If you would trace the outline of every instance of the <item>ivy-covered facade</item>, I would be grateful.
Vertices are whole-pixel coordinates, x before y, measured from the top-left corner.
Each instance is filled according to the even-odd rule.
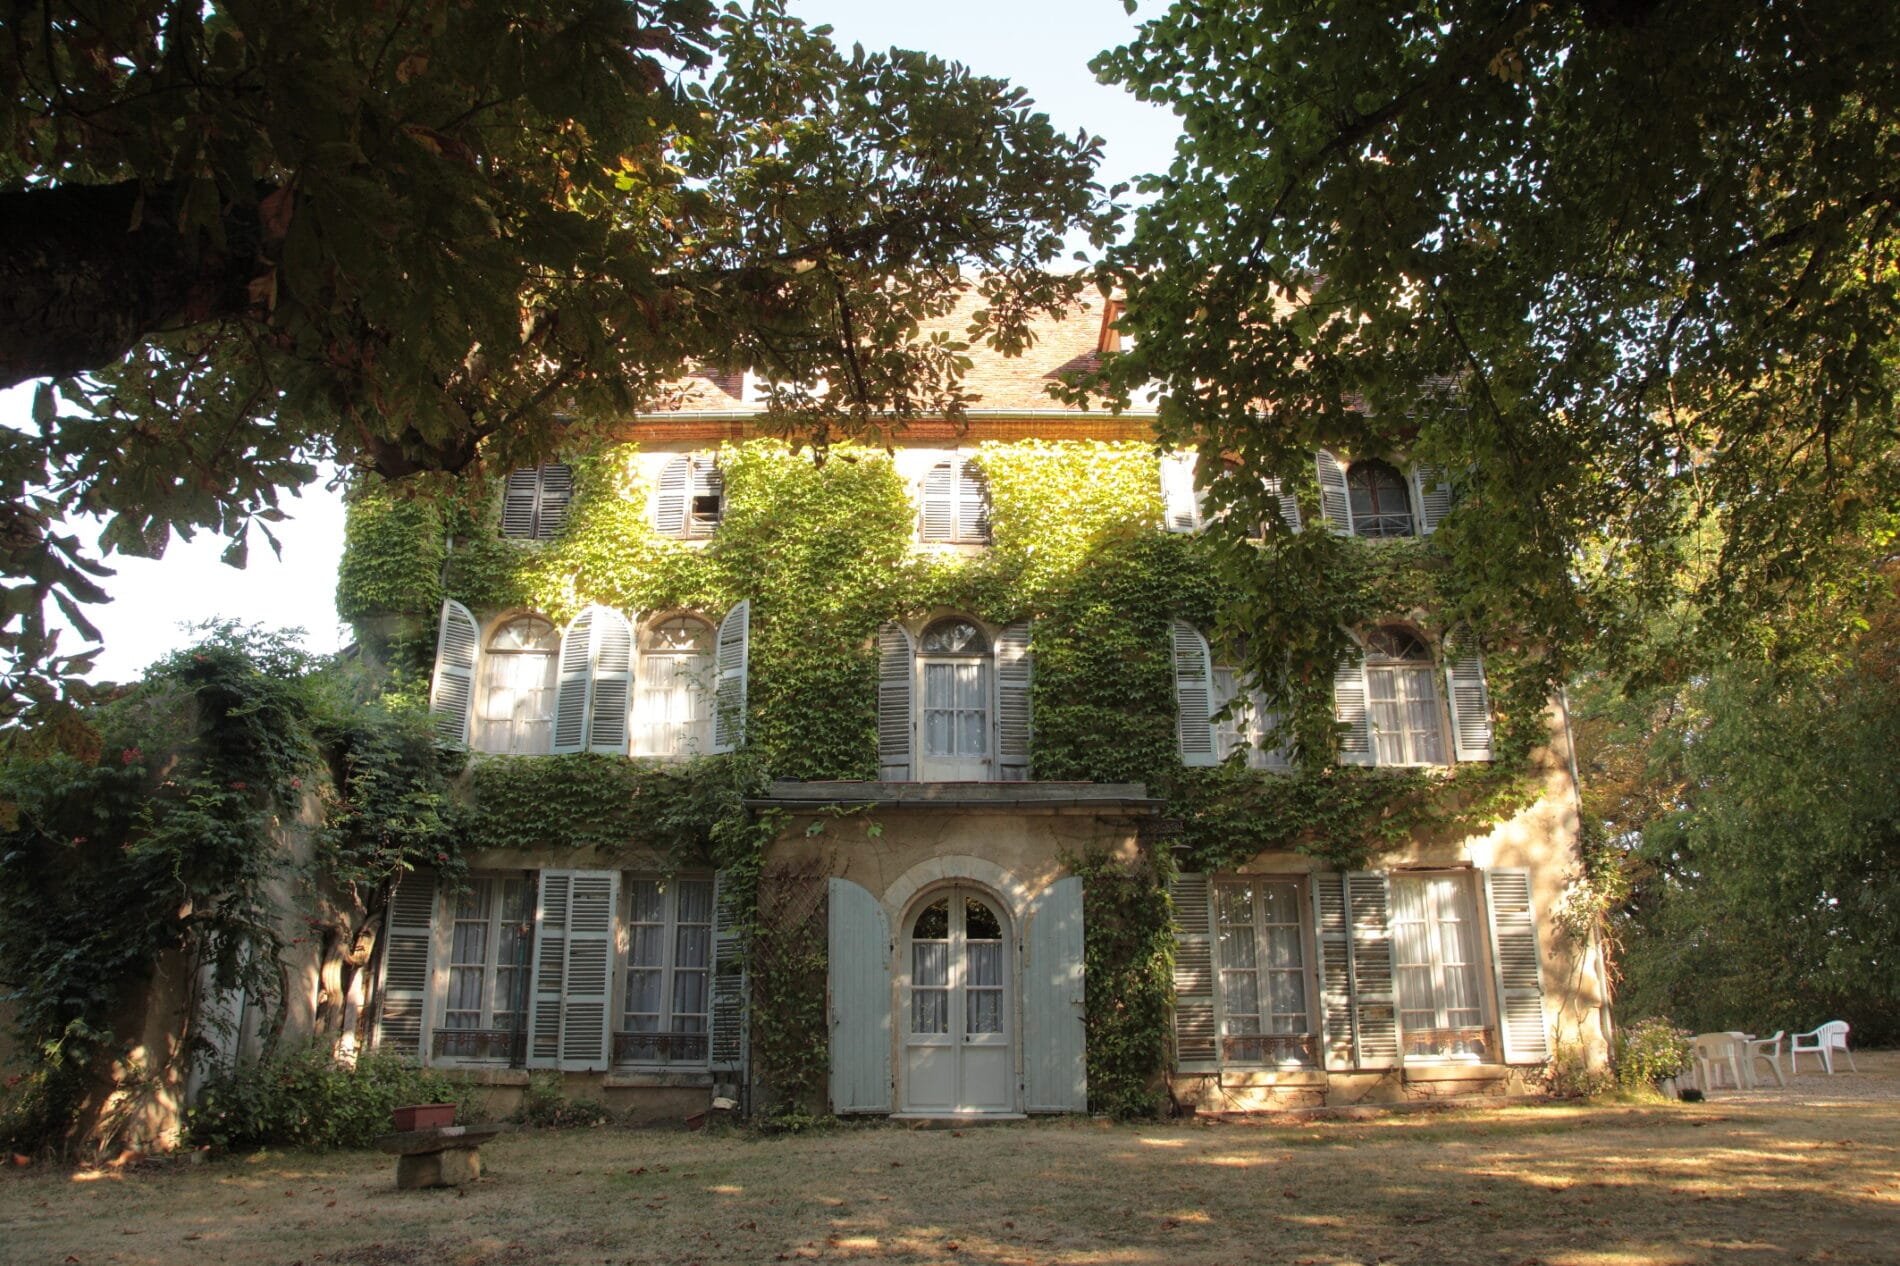
[[[1044,387],[1090,362],[1113,332],[1099,311],[1078,310],[1017,359],[975,354],[967,418],[909,424],[888,451],[837,445],[816,458],[772,438],[750,382],[718,375],[685,383],[674,408],[603,430],[601,439],[453,508],[363,493],[354,501],[338,606],[376,644],[425,668],[438,743],[464,758],[465,842],[452,879],[418,870],[396,893],[362,1010],[377,1043],[506,1092],[543,1067],[646,1117],[698,1111],[716,1098],[771,1111],[948,1116],[1251,1109],[1522,1087],[1561,1041],[1597,1043],[1598,960],[1557,918],[1577,862],[1575,799],[1560,711],[1487,629],[1441,626],[1430,530],[1451,508],[1450,481],[1395,454],[1315,454],[1313,485],[1275,490],[1281,518],[1248,531],[1211,531],[1206,489],[1222,466],[1156,444],[1153,415],[1061,409]],[[1223,554],[1295,532],[1336,535],[1354,649],[1331,679],[1257,689],[1245,640],[1263,626],[1224,600]]]

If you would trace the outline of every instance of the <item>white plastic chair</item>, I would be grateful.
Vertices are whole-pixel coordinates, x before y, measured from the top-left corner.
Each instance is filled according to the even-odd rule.
[[[1847,1043],[1850,1026],[1846,1021],[1827,1021],[1810,1032],[1792,1035],[1789,1052],[1791,1069],[1798,1073],[1798,1057],[1802,1052],[1818,1056],[1827,1074],[1834,1075],[1833,1053],[1837,1051],[1846,1057],[1851,1071],[1858,1072]]]
[[[1730,1084],[1737,1090],[1746,1088],[1744,1056],[1745,1043],[1730,1032],[1712,1032],[1698,1035],[1692,1039],[1693,1056],[1696,1064],[1698,1085],[1706,1092],[1715,1089],[1722,1069],[1726,1069]]]
[[[1746,1055],[1746,1065],[1749,1076],[1753,1079],[1756,1071],[1756,1061],[1765,1061],[1773,1073],[1778,1086],[1785,1087],[1786,1083],[1779,1065],[1781,1046],[1785,1036],[1785,1030],[1778,1030],[1768,1038],[1747,1039],[1745,1043]]]

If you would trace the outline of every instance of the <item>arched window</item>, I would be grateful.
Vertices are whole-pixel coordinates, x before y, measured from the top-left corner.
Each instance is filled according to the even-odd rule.
[[[920,732],[925,781],[993,780],[990,739],[992,686],[989,639],[977,625],[960,617],[949,617],[927,626],[919,640]]]
[[[1377,538],[1412,536],[1416,531],[1405,479],[1394,467],[1380,460],[1365,460],[1352,463],[1347,473],[1347,488],[1350,501],[1353,535]]]
[[[1376,628],[1366,637],[1365,672],[1367,702],[1376,764],[1381,765],[1431,765],[1449,763],[1444,710],[1437,684],[1437,673],[1430,649],[1411,631],[1393,625]]]
[[[927,474],[924,482],[921,540],[984,544],[991,540],[989,493],[984,476],[973,462],[958,456],[938,463]]]
[[[655,621],[641,636],[638,677],[636,755],[671,758],[710,752],[713,708],[713,628],[708,622],[694,616],[678,615]]]
[[[475,742],[477,750],[500,754],[545,754],[550,750],[560,636],[549,620],[525,614],[503,622],[491,634],[482,660]]]

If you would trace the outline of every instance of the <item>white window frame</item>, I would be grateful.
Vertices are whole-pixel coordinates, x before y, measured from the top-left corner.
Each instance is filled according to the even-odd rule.
[[[1391,872],[1386,876],[1389,889],[1388,923],[1392,952],[1394,998],[1404,1064],[1494,1064],[1503,1062],[1495,1003],[1490,996],[1493,946],[1479,892],[1480,873],[1475,870]],[[1446,962],[1444,924],[1454,921],[1445,917],[1439,883],[1457,883],[1463,908],[1456,922],[1464,925],[1473,960],[1456,964]],[[1406,1014],[1424,1009],[1405,1007],[1405,983],[1408,972],[1428,971],[1432,979],[1433,1025],[1423,1031],[1406,1023]],[[1477,1024],[1452,1024],[1446,981],[1448,968],[1470,973],[1471,995],[1476,1004]],[[1406,958],[1408,939],[1399,929],[1412,921],[1401,916],[1406,903],[1399,895],[1400,885],[1419,885],[1423,932],[1417,938],[1427,951],[1421,962]],[[1464,1050],[1414,1049],[1415,1034],[1436,1035],[1467,1033],[1482,1036]]]
[[[467,884],[492,883],[490,908],[482,921],[486,924],[478,1025],[465,1029],[451,1028],[447,1021],[455,969],[455,930],[459,921],[459,904],[464,893],[444,885],[437,895],[433,935],[436,942],[435,967],[429,1003],[430,1029],[428,1065],[437,1066],[519,1066],[524,1062],[532,1000],[533,922],[537,879],[530,871],[471,872]],[[504,1032],[494,1023],[500,999],[500,973],[505,966],[515,969],[515,1006],[508,1009],[520,1017],[508,1047],[499,1053],[473,1053],[467,1050],[436,1053],[443,1045],[454,1045],[453,1034],[475,1033],[494,1035]],[[516,961],[504,964],[501,959],[505,883],[519,883],[526,907]]]
[[[483,640],[475,672],[476,683],[472,743],[475,751],[499,755],[546,755],[551,751],[560,660],[561,629],[545,617],[533,612],[513,612],[496,619]],[[496,684],[490,676],[500,668],[498,661],[522,659],[531,656],[546,659],[546,715],[524,723],[517,717],[503,720],[490,719],[491,699]],[[548,653],[496,649],[493,642],[509,624],[523,620],[535,620],[547,625],[553,633],[553,649]],[[512,741],[504,748],[492,745],[490,727],[505,725],[513,736],[523,724],[541,726],[544,732],[539,742],[523,746]]]
[[[1245,764],[1252,769],[1283,772],[1292,768],[1284,741],[1270,747],[1265,745],[1268,738],[1278,733],[1283,723],[1281,714],[1267,710],[1263,694],[1258,689],[1247,692],[1244,700],[1231,710],[1223,713],[1238,696],[1243,670],[1225,665],[1215,664],[1209,685],[1217,761],[1225,761],[1235,750],[1245,750]]]
[[[632,705],[634,756],[658,759],[674,759],[709,753],[712,748],[714,717],[716,708],[717,630],[713,622],[695,613],[674,611],[646,620],[639,629],[634,700]],[[652,688],[648,673],[660,660],[675,661],[688,659],[701,661],[688,685],[695,715],[685,722],[664,722],[651,716],[648,697]],[[696,654],[652,650],[647,641],[662,625],[688,619],[704,628],[705,650]],[[657,730],[663,724],[667,727],[663,736]]]
[[[1222,1067],[1318,1069],[1324,1067],[1323,1037],[1320,1031],[1318,980],[1315,972],[1314,927],[1307,877],[1298,875],[1223,873],[1207,877],[1210,886],[1208,911],[1215,999],[1217,1058]],[[1254,972],[1256,1005],[1268,1005],[1266,978],[1273,971],[1295,971],[1301,980],[1305,1027],[1299,1032],[1274,1033],[1266,1028],[1266,1020],[1279,1013],[1268,1011],[1255,1012],[1263,1022],[1260,1035],[1228,1035],[1228,975],[1241,971]],[[1223,922],[1223,890],[1252,886],[1249,931],[1254,940],[1254,968],[1230,968],[1224,965],[1223,928],[1231,926]],[[1270,968],[1268,928],[1293,926],[1301,961],[1296,969]],[[1246,1040],[1248,1036],[1281,1040],[1277,1045],[1297,1050],[1297,1054],[1275,1058],[1239,1058],[1229,1055],[1230,1043]],[[1296,924],[1266,922],[1267,903],[1261,889],[1269,883],[1289,889],[1295,903]]]
[[[981,764],[983,775],[974,781],[999,780],[998,724],[999,710],[996,652],[998,633],[983,622],[963,614],[940,615],[924,622],[915,639],[916,652],[912,663],[913,681],[912,725],[915,738],[916,773],[919,781],[941,781],[928,776],[925,766],[949,763]],[[983,751],[980,756],[931,756],[928,752],[928,729],[925,718],[930,709],[928,687],[929,667],[975,665],[981,682],[983,709]],[[976,654],[926,651],[923,638],[936,624],[959,621],[974,627],[985,640],[985,650]]]
[[[1422,535],[1421,518],[1416,500],[1414,483],[1405,470],[1382,458],[1358,458],[1347,465],[1344,472],[1348,511],[1352,518],[1352,536],[1370,540],[1386,540],[1414,538]],[[1370,532],[1366,530],[1357,507],[1352,505],[1354,472],[1373,465],[1381,466],[1396,478],[1400,495],[1406,507],[1407,530],[1402,532]],[[1387,520],[1397,518],[1395,514],[1388,512],[1376,517]]]
[[[610,1061],[611,1067],[702,1071],[711,1068],[714,979],[717,968],[717,885],[712,872],[684,872],[673,875],[633,872],[623,875],[616,917],[618,923]],[[658,926],[662,928],[662,959],[658,965],[642,964],[640,969],[660,971],[660,1028],[650,1031],[663,1040],[650,1058],[621,1054],[638,1044],[644,1034],[629,1030],[628,988],[634,965],[631,961],[635,927]],[[683,925],[704,928],[705,966],[682,968],[679,963],[679,898],[682,883],[705,883],[707,890],[706,921]],[[678,1016],[672,1011],[676,973],[682,970],[703,972],[705,1012],[686,1013],[703,1019],[703,1027],[696,1032],[677,1030]],[[635,923],[633,916],[636,884],[653,883],[660,885],[665,914],[660,924]],[[682,1037],[699,1039],[681,1044],[687,1048],[675,1056],[671,1048]]]
[[[1399,659],[1372,654],[1368,645],[1362,663],[1368,733],[1373,765],[1390,768],[1417,767],[1421,768],[1444,767],[1455,763],[1449,703],[1440,684],[1442,675],[1435,646],[1418,631],[1402,625],[1383,625],[1371,630],[1390,629],[1412,638],[1427,652],[1424,659]],[[1393,761],[1381,758],[1381,734],[1389,738],[1393,732],[1381,731],[1376,718],[1380,702],[1375,696],[1375,680],[1392,685],[1390,693],[1401,715],[1408,706],[1418,702],[1409,692],[1421,681],[1431,693],[1429,713],[1434,722],[1440,756],[1432,760],[1421,755],[1419,733],[1406,728],[1397,729],[1401,758]]]

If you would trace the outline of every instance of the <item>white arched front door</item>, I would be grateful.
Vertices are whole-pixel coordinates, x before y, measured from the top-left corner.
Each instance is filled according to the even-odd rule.
[[[905,927],[905,979],[902,1010],[903,1026],[902,1100],[904,1111],[916,1113],[1014,1112],[1013,996],[1008,917],[997,900],[972,888],[937,889],[920,900],[907,917]]]

